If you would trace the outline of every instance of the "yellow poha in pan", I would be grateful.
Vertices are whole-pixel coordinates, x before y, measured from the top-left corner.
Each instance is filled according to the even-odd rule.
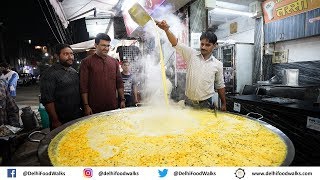
[[[281,137],[260,123],[241,116],[224,113],[219,113],[216,118],[213,112],[205,111],[199,111],[188,109],[161,110],[157,109],[134,109],[136,110],[126,111],[109,115],[99,115],[95,117],[78,122],[68,127],[55,137],[51,142],[48,149],[50,160],[54,166],[167,166],[275,166],[279,166],[285,159],[287,152],[287,148]]]

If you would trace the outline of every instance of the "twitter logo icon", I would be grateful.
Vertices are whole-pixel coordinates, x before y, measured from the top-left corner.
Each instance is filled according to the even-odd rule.
[[[167,175],[168,169],[164,169],[162,170],[158,170],[159,177],[163,178],[164,177]]]

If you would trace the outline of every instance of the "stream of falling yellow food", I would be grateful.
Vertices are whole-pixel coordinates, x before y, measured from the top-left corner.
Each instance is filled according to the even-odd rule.
[[[162,47],[161,45],[159,32],[157,28],[156,23],[152,17],[151,20],[152,20],[154,25],[154,30],[155,28],[157,36],[156,39],[159,47],[160,55],[160,65],[161,69],[162,83],[164,95],[166,105],[168,106],[169,104],[168,96],[168,92],[166,82],[165,67],[163,54]]]

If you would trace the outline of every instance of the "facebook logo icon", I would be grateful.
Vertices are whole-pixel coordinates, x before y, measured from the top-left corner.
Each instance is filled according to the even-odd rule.
[[[16,169],[7,169],[7,177],[10,178],[16,178]]]

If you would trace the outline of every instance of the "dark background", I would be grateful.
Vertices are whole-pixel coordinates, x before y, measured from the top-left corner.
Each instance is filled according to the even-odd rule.
[[[41,10],[38,0],[24,0],[22,1],[6,1],[1,2],[0,11],[0,22],[3,22],[2,29],[7,44],[14,45],[18,41],[31,39],[33,43],[41,45],[45,45],[47,43],[56,43],[55,37],[54,37],[46,20]],[[40,0],[42,6],[46,8],[44,10],[46,13],[47,7],[43,0]],[[52,23],[49,13],[48,21]]]
[[[11,1],[1,2],[0,9],[0,21],[3,25],[0,25],[0,61],[6,61],[15,64],[16,59],[20,58],[32,59],[37,61],[41,61],[41,53],[34,50],[34,46],[47,46],[49,51],[58,43],[63,43],[72,44],[88,40],[89,39],[84,19],[85,18],[70,22],[69,27],[65,29],[48,0],[22,0],[20,1]],[[31,44],[27,41],[31,39]],[[58,32],[63,36],[62,38]]]

